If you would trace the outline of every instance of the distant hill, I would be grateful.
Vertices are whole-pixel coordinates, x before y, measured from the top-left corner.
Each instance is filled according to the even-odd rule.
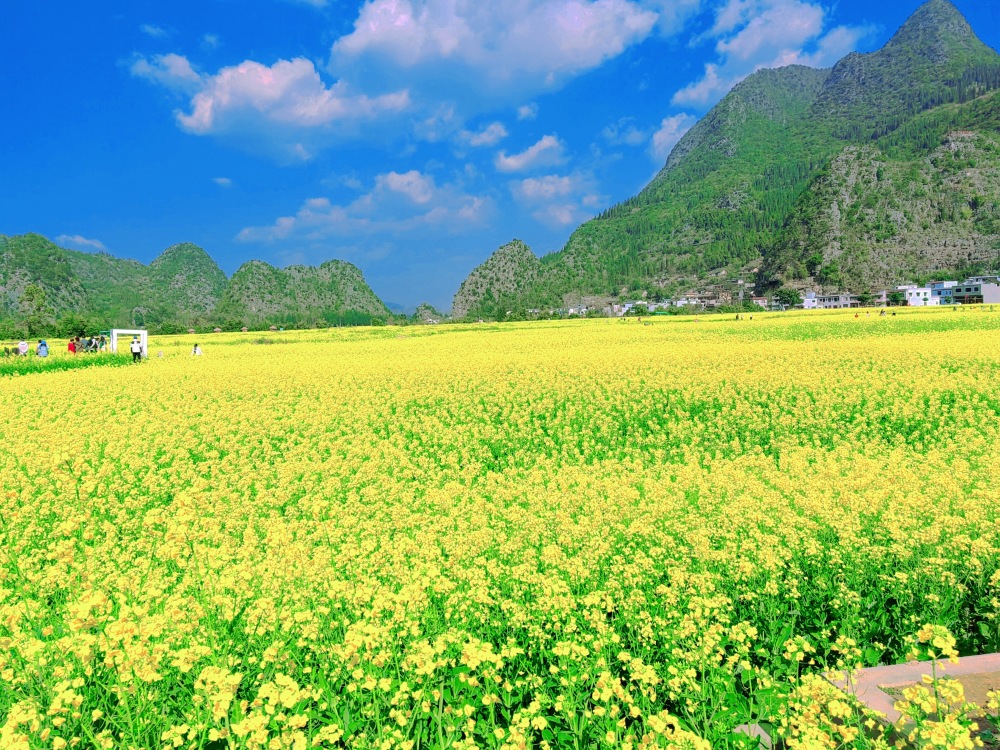
[[[440,323],[446,319],[446,316],[429,303],[423,302],[418,305],[415,312],[410,318],[414,322],[426,324],[433,324]]]
[[[893,195],[871,193],[871,181],[858,187],[860,204],[883,202],[888,209],[913,216],[933,210],[901,182],[915,168],[931,186],[947,177],[932,161],[942,162],[940,148],[951,149],[950,130],[965,129],[978,134],[961,150],[976,161],[979,177],[949,182],[953,201],[966,204],[974,215],[944,209],[934,227],[935,240],[918,240],[924,221],[907,225],[905,252],[873,250],[870,271],[860,253],[852,253],[840,280],[854,284],[900,279],[916,269],[948,271],[970,266],[970,258],[938,251],[945,243],[975,241],[974,259],[1000,241],[990,217],[994,211],[992,185],[999,158],[992,148],[998,100],[990,94],[1000,88],[1000,55],[980,41],[964,17],[948,0],[931,0],[920,7],[881,50],[866,54],[852,53],[828,70],[796,66],[756,72],[738,85],[679,141],[656,178],[636,196],[611,208],[577,229],[561,251],[521,263],[523,274],[515,279],[504,276],[484,285],[485,265],[475,270],[456,295],[456,310],[469,309],[466,285],[474,279],[477,299],[502,298],[508,309],[563,305],[584,295],[604,299],[680,288],[726,270],[731,277],[754,266],[762,269],[759,282],[765,286],[783,283],[790,271],[804,283],[840,282],[834,273],[810,280],[808,271],[829,267],[838,251],[821,240],[822,227],[809,225],[840,174],[854,174],[847,162],[877,157],[887,159],[883,175],[893,172]],[[883,234],[858,231],[858,241]],[[823,247],[819,266],[813,256]]]
[[[453,301],[452,315],[457,318],[469,316],[502,317],[509,305],[520,305],[524,295],[528,293],[536,282],[540,266],[539,260],[521,240],[514,240],[497,250],[468,276],[462,284]]]
[[[17,236],[0,235],[0,325],[11,334],[23,330],[31,317],[31,327],[50,332],[62,329],[144,326],[156,331],[171,332],[193,327],[223,327],[365,323],[377,316],[388,316],[388,310],[369,288],[356,266],[340,261],[330,261],[318,267],[296,266],[281,270],[258,261],[247,262],[230,280],[203,249],[189,242],[170,246],[148,266],[134,260],[122,259],[106,253],[86,253],[62,248],[36,233]],[[44,292],[44,309],[32,311],[25,293],[31,287]]]
[[[304,320],[333,324],[351,324],[365,322],[376,316],[388,316],[390,311],[368,286],[359,268],[345,261],[333,260],[316,267],[295,265],[281,270],[261,261],[251,261],[240,267],[230,280],[219,306],[219,317],[238,320],[246,324],[281,323],[291,325]]]

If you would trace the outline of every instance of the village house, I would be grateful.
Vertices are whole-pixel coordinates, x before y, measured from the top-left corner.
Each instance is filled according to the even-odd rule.
[[[820,295],[816,296],[817,306],[820,309],[838,309],[855,307],[859,307],[860,303],[854,295],[846,292],[836,292],[836,293]]]
[[[952,288],[954,302],[960,304],[993,304],[1000,303],[1000,280],[996,277],[974,277]]]
[[[932,282],[928,285],[931,291],[931,296],[940,299],[939,304],[946,305],[953,303],[953,288],[957,286],[960,282],[948,280],[949,281],[936,281]]]
[[[936,305],[940,304],[940,298],[932,296],[930,287],[920,287],[914,284],[909,285],[901,285],[896,287],[896,291],[903,293],[906,306],[919,306]]]

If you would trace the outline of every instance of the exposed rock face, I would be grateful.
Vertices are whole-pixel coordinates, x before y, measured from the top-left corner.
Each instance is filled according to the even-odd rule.
[[[516,300],[537,278],[540,266],[538,258],[522,241],[515,239],[495,251],[486,261],[471,272],[454,297],[451,316],[461,318],[477,312],[484,306],[494,306],[503,300]]]
[[[220,316],[253,324],[268,321],[321,323],[332,323],[353,315],[372,316],[387,316],[390,312],[366,283],[360,270],[350,263],[336,260],[326,262],[317,267],[297,265],[279,269],[257,260],[243,264],[233,276],[218,309]]]
[[[946,274],[956,269],[990,263],[1000,255],[1000,133],[963,130],[949,132],[931,153],[917,158],[893,158],[874,146],[849,146],[832,161],[826,173],[818,178],[799,202],[778,245],[768,259],[768,272],[786,281],[815,276],[819,282],[858,291],[893,284],[900,279]]]

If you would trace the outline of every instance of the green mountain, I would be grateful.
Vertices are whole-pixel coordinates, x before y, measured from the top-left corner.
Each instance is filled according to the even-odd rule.
[[[816,266],[819,230],[803,226],[816,212],[815,204],[827,197],[820,183],[845,169],[845,159],[867,159],[877,150],[893,163],[892,174],[907,175],[945,146],[950,130],[959,127],[977,132],[975,156],[987,171],[997,163],[990,146],[996,100],[989,94],[1000,87],[1000,56],[978,39],[963,15],[947,0],[931,0],[920,7],[881,50],[866,54],[852,53],[826,71],[797,66],[758,71],[738,85],[679,141],[659,174],[642,192],[577,228],[561,251],[540,258],[537,268],[525,262],[523,277],[479,290],[478,297],[503,298],[508,309],[563,305],[585,296],[607,300],[640,292],[655,293],[695,284],[708,276],[760,266],[762,284],[773,285],[786,280],[786,269],[820,271],[835,254],[834,250]],[[886,266],[880,273],[847,273],[849,279],[899,279],[914,269],[959,263],[958,255],[933,252],[927,262],[909,257],[919,252],[922,218],[908,228],[906,253],[873,254],[871,260]],[[971,237],[964,212],[946,210],[933,228],[937,237]],[[954,200],[974,204],[973,212],[991,211],[991,180],[985,175],[979,183],[954,183],[959,191],[982,184],[979,193],[959,194]],[[932,209],[909,204],[918,198],[903,190],[899,175],[894,196],[879,199],[917,217]],[[989,222],[976,216],[977,246],[995,243]],[[467,307],[462,291],[456,297],[456,311]],[[935,167],[928,166],[924,178],[935,184]],[[852,269],[866,263],[855,253]],[[861,186],[861,203],[873,200]],[[824,280],[837,281],[833,266]],[[486,263],[469,277],[484,275]]]
[[[412,322],[425,324],[435,324],[441,322],[447,318],[432,305],[424,301],[418,305],[414,313],[411,317]]]
[[[203,249],[189,242],[170,246],[148,266],[133,260],[117,258],[107,253],[87,253],[64,249],[36,233],[17,236],[0,235],[0,324],[6,337],[26,328],[28,333],[139,326],[166,333],[193,327],[279,324],[288,327],[322,322],[359,323],[389,313],[353,265],[336,260],[317,267],[295,266],[282,270],[255,261],[244,265],[230,280]]]
[[[515,239],[497,250],[465,279],[454,298],[451,314],[456,318],[467,317],[502,317],[511,305],[519,306],[523,296],[529,292],[537,281],[540,265],[538,258],[522,241]]]
[[[356,266],[343,261],[333,260],[316,267],[295,265],[281,270],[261,261],[251,261],[242,265],[232,277],[219,305],[219,316],[227,320],[237,320],[246,325],[256,326],[266,323],[293,325],[305,323],[352,324],[367,322],[374,317],[389,316],[389,310],[367,285],[360,270]]]
[[[903,280],[922,280],[935,276],[971,274],[1000,268],[1000,90],[967,104],[939,107],[915,118],[904,132],[897,132],[869,144],[847,147],[830,161],[800,198],[762,266],[763,278],[790,283],[811,279],[821,285],[859,291],[888,286]]]

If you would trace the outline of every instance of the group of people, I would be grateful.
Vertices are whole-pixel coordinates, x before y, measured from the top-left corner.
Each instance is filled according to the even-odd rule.
[[[108,343],[105,335],[96,336],[82,337],[78,336],[71,338],[68,343],[68,349],[69,353],[74,354],[84,352],[104,352],[107,348]]]
[[[17,356],[28,356],[30,350],[30,346],[27,341],[22,340],[14,347],[4,347],[0,355],[4,357]],[[45,340],[40,340],[35,348],[35,354],[40,357],[47,357],[49,354],[49,346]]]

